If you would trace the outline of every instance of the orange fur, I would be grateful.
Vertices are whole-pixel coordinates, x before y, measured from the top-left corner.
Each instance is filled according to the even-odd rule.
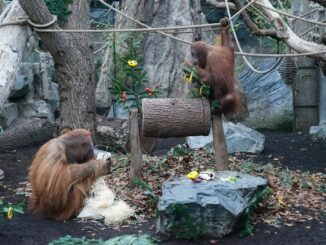
[[[192,59],[192,64],[196,69],[202,81],[208,84],[212,87],[214,100],[220,101],[221,107],[220,111],[224,113],[235,112],[238,105],[238,98],[236,90],[236,81],[234,75],[234,48],[227,27],[229,21],[223,19],[221,22],[222,27],[221,34],[221,38],[222,46],[216,46],[210,45],[202,41],[193,42],[191,47]]]
[[[37,153],[29,169],[29,177],[31,184],[32,194],[29,206],[30,211],[40,216],[47,218],[52,218],[61,220],[70,218],[78,214],[82,206],[84,198],[93,182],[100,176],[106,175],[110,168],[111,161],[94,160],[93,149],[90,132],[83,129],[76,129],[49,141],[42,146]]]

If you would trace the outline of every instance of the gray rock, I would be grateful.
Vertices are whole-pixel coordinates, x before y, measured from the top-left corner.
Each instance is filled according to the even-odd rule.
[[[260,74],[253,72],[246,65],[239,73],[237,76],[247,96],[247,100],[249,113],[249,119],[247,120],[250,126],[258,127],[273,128],[276,126],[288,121],[292,121],[293,107],[293,99],[291,87],[285,83],[277,69],[272,70],[266,74]],[[267,59],[262,60],[253,60],[253,66],[259,70],[265,70],[271,67],[275,62],[275,60]],[[254,51],[252,52],[259,53],[258,51]]]
[[[149,87],[155,88],[160,90],[160,96],[165,97],[181,97],[190,94],[189,87],[189,83],[182,81],[183,73],[182,69],[185,56],[190,54],[190,46],[184,43],[175,41],[170,38],[159,35],[148,35],[144,49],[144,67],[147,72],[149,80]],[[205,16],[201,12],[201,7],[197,5],[198,1],[153,1],[155,2],[151,20],[149,25],[154,27],[161,26],[170,26],[187,25],[200,24],[205,22]],[[177,37],[183,40],[193,40],[198,37],[195,30],[195,33],[178,33]],[[207,32],[201,32],[202,39],[206,41]]]
[[[37,117],[42,118],[46,118],[50,121],[54,121],[54,114],[51,105],[47,103],[43,100],[38,100],[36,101],[29,101],[25,103],[20,104],[19,107],[20,112],[22,116],[28,118]]]
[[[194,232],[198,233],[192,235],[201,235],[219,238],[230,233],[234,228],[239,218],[250,204],[254,195],[266,186],[266,180],[262,178],[240,173],[228,171],[224,171],[217,174],[213,180],[205,182],[194,182],[184,177],[178,177],[163,183],[162,196],[159,200],[158,207],[158,218],[156,228],[157,233],[164,239],[173,236],[177,236],[182,237],[185,233]],[[228,181],[228,177],[235,177],[237,181]]]
[[[316,126],[311,126],[309,131],[310,137],[311,135],[312,140],[317,141],[322,140],[320,141],[325,141],[326,139],[326,124],[322,125]]]
[[[4,105],[4,109],[0,113],[0,126],[4,129],[9,127],[12,123],[12,122],[18,118],[18,108],[16,104],[14,103],[7,103]]]
[[[109,10],[106,8],[91,8],[90,12],[90,16],[91,20],[99,23],[108,24],[112,25],[114,22],[114,12]]]
[[[13,85],[13,86],[10,91],[10,93],[8,99],[10,100],[14,100],[25,96],[28,94],[30,81],[28,73],[32,71],[32,70],[31,66],[29,71],[27,71],[28,67],[25,66],[28,66],[24,63],[21,65],[20,65],[18,74],[16,80]]]
[[[223,122],[223,127],[227,146],[228,154],[239,152],[246,152],[260,154],[264,148],[265,136],[253,129],[247,127],[240,123],[235,124],[231,122]],[[187,143],[190,148],[208,147],[212,147],[213,141],[212,130],[208,136],[193,136],[187,137]]]
[[[129,119],[129,108],[133,106],[135,106],[135,102],[132,100],[130,100],[128,99],[125,104],[121,103],[122,102],[117,102],[113,104],[110,108],[108,117],[113,118],[113,117],[119,119]]]

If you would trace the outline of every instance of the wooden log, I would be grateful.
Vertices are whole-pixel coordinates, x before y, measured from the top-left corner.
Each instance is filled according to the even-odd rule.
[[[15,25],[2,25],[9,22],[16,22],[19,17],[26,16],[24,12],[20,6],[18,0],[14,0],[8,8],[4,11],[0,17],[0,68],[0,110],[2,110],[5,103],[10,93],[10,90],[14,83],[18,72],[21,59],[25,48],[27,43],[28,35],[27,27],[19,24]]]
[[[217,114],[212,116],[212,120],[213,140],[216,161],[215,168],[216,171],[223,171],[228,169],[228,165],[227,161],[228,157],[227,152],[227,147],[224,134],[222,120],[222,116],[221,114]]]
[[[11,151],[9,150],[14,150],[21,147],[29,146],[42,144],[54,137],[55,133],[56,126],[54,123],[50,122],[46,119],[34,119],[33,121],[29,121],[14,128],[6,130],[0,134],[0,152]]]
[[[138,109],[131,109],[129,119],[130,117],[130,138],[131,158],[131,159],[130,179],[141,178],[142,164],[142,152],[140,143],[139,132],[138,113]]]
[[[205,99],[198,98],[194,99],[168,98],[162,99],[142,99],[142,132],[143,136],[160,137],[162,138],[175,137],[196,136],[201,135],[208,135],[210,130],[211,122],[211,115],[209,101]]]
[[[56,136],[60,132],[60,128],[58,124],[51,122],[46,119],[34,118],[35,119],[17,122],[10,128],[1,133],[0,134],[0,152],[5,152],[15,150],[19,148],[42,144]],[[126,144],[129,138],[129,124],[127,119],[109,119],[105,117],[97,115],[97,128],[95,145],[100,148],[112,152],[126,153]]]

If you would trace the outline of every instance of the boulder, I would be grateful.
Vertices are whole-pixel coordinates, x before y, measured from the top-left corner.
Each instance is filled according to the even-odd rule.
[[[11,100],[15,100],[24,97],[28,94],[29,88],[32,81],[33,75],[33,71],[31,66],[32,65],[25,62],[20,65],[16,80],[13,85],[14,86],[10,89],[10,93],[8,99]]]
[[[325,141],[326,139],[326,124],[322,125],[316,126],[311,126],[309,132],[310,135],[313,141],[320,141],[318,140]]]
[[[134,107],[135,105],[135,101],[131,99],[132,100],[127,100],[125,104],[124,104],[120,102],[115,102],[110,108],[108,117],[110,118],[125,119],[129,119],[129,111],[130,107]]]
[[[37,100],[35,101],[29,101],[25,103],[20,104],[19,106],[20,112],[23,117],[30,118],[36,118],[34,117],[42,118],[46,118],[50,121],[53,122],[54,120],[54,114],[51,105],[47,103],[43,100]]]
[[[236,172],[226,171],[218,173],[211,181],[195,182],[185,177],[177,177],[169,181],[164,181],[162,189],[162,196],[159,200],[158,207],[158,218],[156,226],[156,232],[163,240],[171,237],[184,238],[193,238],[199,236],[207,236],[219,238],[230,233],[235,229],[237,222],[246,209],[252,204],[255,194],[263,190],[266,186],[266,180],[260,177],[256,177]]]
[[[240,123],[235,124],[231,122],[223,122],[223,127],[227,146],[228,154],[239,152],[246,152],[258,154],[261,153],[264,148],[265,136],[253,129],[247,127]],[[208,136],[193,136],[187,137],[187,143],[190,148],[195,149],[193,148],[205,147],[209,148],[212,147],[213,141],[212,130]]]
[[[18,118],[18,108],[16,104],[14,103],[7,103],[4,105],[4,109],[0,113],[0,127],[2,127],[4,129],[9,127],[12,123],[12,122]]]

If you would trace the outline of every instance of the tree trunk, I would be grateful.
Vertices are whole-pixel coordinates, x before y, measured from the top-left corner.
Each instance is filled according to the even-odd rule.
[[[45,46],[51,54],[54,60],[55,66],[57,70],[60,95],[60,127],[83,128],[89,129],[95,136],[95,82],[93,68],[93,51],[90,44],[90,36],[86,33],[66,33],[62,32],[52,33],[38,33]],[[74,0],[69,7],[71,13],[68,18],[68,21],[60,24],[56,23],[50,27],[54,29],[90,29],[89,8],[89,0]],[[43,0],[18,0],[29,17],[33,22],[42,24],[50,22],[53,18]]]
[[[326,125],[326,77],[324,73],[323,72],[321,67],[319,67],[318,71],[319,89],[319,125]]]
[[[207,135],[209,134],[211,122],[210,107],[208,100],[204,99],[184,99],[173,98],[169,99],[142,99],[142,132],[143,136],[158,137],[166,138],[171,137],[179,137],[203,135]]]
[[[28,32],[26,26],[18,25],[5,25],[0,27],[0,93],[0,112],[3,108],[4,104],[7,100],[10,93],[10,90],[14,83],[18,72],[20,63],[22,58],[24,49],[25,49],[28,37]],[[25,16],[24,12],[20,6],[18,0],[14,0],[8,8],[0,17],[0,24],[4,24],[7,22],[15,22],[17,18]]]
[[[191,86],[189,83],[182,81],[183,72],[182,69],[185,55],[189,53],[189,45],[161,35],[161,34],[154,33],[148,35],[145,43],[144,54],[144,66],[147,72],[150,81],[149,85],[160,90],[163,97],[188,97]],[[207,23],[205,17],[202,13],[200,0],[188,1],[190,0],[181,0],[177,1],[155,1],[154,8],[152,14],[152,19],[149,25],[153,27],[160,26],[167,26],[190,25]],[[207,41],[207,32],[200,33],[200,29],[178,31],[173,35],[183,40],[190,41],[201,39]],[[184,31],[194,31],[189,33],[183,32]]]
[[[294,130],[299,131],[308,131],[311,125],[318,125],[318,85],[317,66],[315,60],[311,58],[307,57],[295,57],[294,60],[298,68],[295,78],[292,85],[293,89],[293,96]],[[308,1],[294,0],[293,3],[293,15],[299,16],[313,9],[309,7]],[[293,23],[293,30],[297,33],[302,33],[306,30],[310,28],[313,24],[296,20]],[[312,14],[308,17],[315,19],[318,17],[314,14]],[[309,34],[302,37],[306,39],[309,38]]]

